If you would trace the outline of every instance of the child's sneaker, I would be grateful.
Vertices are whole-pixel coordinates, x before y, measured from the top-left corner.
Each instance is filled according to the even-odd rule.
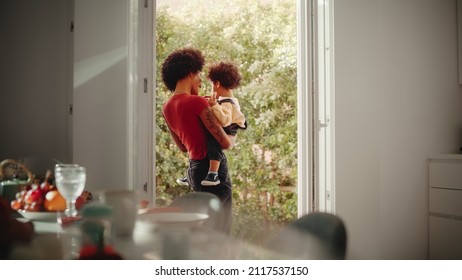
[[[179,185],[184,186],[189,186],[189,184],[187,180],[187,177],[186,176],[182,178],[178,178],[176,181]]]
[[[204,186],[215,186],[221,183],[218,177],[218,174],[208,173],[206,177],[201,183]]]

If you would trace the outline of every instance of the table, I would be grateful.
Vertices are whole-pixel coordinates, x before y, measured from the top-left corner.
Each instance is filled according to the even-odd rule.
[[[263,260],[270,259],[291,259],[286,256],[211,229],[206,227],[188,227],[184,228],[156,226],[138,219],[132,236],[113,236],[112,243],[115,250],[125,259],[137,260],[154,259],[192,259],[196,260],[245,259]],[[80,246],[80,234],[77,227],[69,227],[63,228],[55,221],[33,221],[37,235],[32,243],[28,246],[16,249],[12,255],[12,259],[75,259]]]

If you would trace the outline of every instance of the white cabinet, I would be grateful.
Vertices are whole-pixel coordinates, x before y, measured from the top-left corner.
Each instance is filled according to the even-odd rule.
[[[445,155],[436,155],[429,158],[429,259],[462,259],[462,155],[456,154],[449,154]]]

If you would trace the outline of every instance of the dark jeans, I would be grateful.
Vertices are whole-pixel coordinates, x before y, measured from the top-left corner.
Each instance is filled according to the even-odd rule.
[[[190,160],[190,163],[188,171],[188,180],[194,191],[200,191],[209,192],[219,197],[223,205],[224,211],[223,232],[229,233],[231,228],[232,214],[232,183],[228,172],[227,159],[224,154],[218,172],[218,176],[220,180],[220,184],[216,186],[202,186],[201,182],[206,176],[208,172],[209,168],[209,158],[207,157],[201,160]]]

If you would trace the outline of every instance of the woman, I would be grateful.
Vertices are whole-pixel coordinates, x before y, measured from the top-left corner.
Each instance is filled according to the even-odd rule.
[[[188,170],[188,181],[193,190],[210,192],[218,196],[222,202],[225,210],[224,231],[229,231],[231,222],[232,190],[232,184],[229,176],[226,157],[222,160],[218,173],[220,182],[219,186],[207,187],[201,185],[202,179],[206,177],[209,169],[209,161],[207,155],[207,137],[214,137],[223,149],[231,148],[235,141],[235,136],[228,136],[216,119],[207,100],[198,95],[202,80],[200,74],[205,62],[203,55],[199,50],[192,48],[184,48],[173,51],[165,60],[162,66],[162,79],[165,85],[173,94],[163,105],[163,114],[173,139],[181,151],[188,152],[190,162]]]

